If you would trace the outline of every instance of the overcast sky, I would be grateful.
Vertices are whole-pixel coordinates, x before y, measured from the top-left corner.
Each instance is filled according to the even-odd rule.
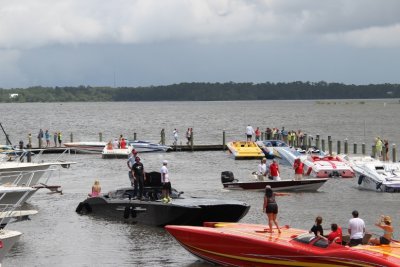
[[[47,86],[139,86],[162,85],[185,82],[261,82],[322,81],[360,84],[379,83],[400,83],[400,0],[144,0],[0,0],[0,88],[26,87],[38,85]]]

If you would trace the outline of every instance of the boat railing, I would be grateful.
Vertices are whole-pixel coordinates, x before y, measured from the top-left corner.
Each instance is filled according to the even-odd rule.
[[[28,194],[30,194],[31,190],[26,190],[19,198],[16,202],[8,204],[0,204],[0,229],[4,228],[6,224],[10,221],[10,218],[14,217],[12,214],[17,208],[21,206],[27,197]],[[4,198],[6,198],[7,192],[4,192],[0,198],[1,201]],[[11,190],[10,193],[12,192]]]
[[[0,176],[0,180],[7,180],[6,184],[11,185],[25,185],[27,186],[32,185],[33,177],[34,179],[35,175],[40,175],[38,182],[39,184],[43,184],[47,184],[52,175],[53,172],[58,169],[56,166],[50,166],[49,168],[44,170],[24,171],[7,171],[5,174]],[[39,181],[43,181],[44,182],[39,182]]]
[[[19,163],[24,163],[26,158],[28,158],[28,154],[31,153],[38,152],[32,159],[31,163],[44,163],[45,161],[41,159],[45,150],[46,149],[24,149],[22,150],[13,150],[16,151],[12,154],[6,154],[7,156],[0,157],[0,168],[3,163],[4,163],[12,161],[13,162],[18,163],[17,165],[21,164]],[[58,162],[66,162],[65,157],[71,155],[70,150],[71,152],[70,148],[67,148],[53,161]]]

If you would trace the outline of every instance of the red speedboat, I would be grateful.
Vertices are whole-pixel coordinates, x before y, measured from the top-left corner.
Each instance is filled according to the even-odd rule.
[[[275,228],[273,233],[266,232],[263,225],[232,223],[205,223],[204,227],[167,225],[166,229],[185,249],[201,259],[224,266],[323,266],[327,267],[340,266],[368,266],[372,267],[382,266],[391,267],[400,266],[400,243],[394,241],[389,245],[372,246],[368,245],[361,245],[354,247],[343,246],[336,243],[329,243],[325,240],[308,233],[308,231],[286,227],[282,228],[280,235]]]
[[[310,155],[303,161],[304,165],[304,170],[305,174],[313,177],[322,178],[337,177],[348,178],[352,178],[356,175],[350,165],[343,161],[337,156],[324,156]]]

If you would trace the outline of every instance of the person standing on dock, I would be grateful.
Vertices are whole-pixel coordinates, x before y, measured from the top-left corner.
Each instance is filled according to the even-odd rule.
[[[188,128],[186,132],[187,144],[188,146],[190,144],[191,138],[191,128]]]
[[[261,131],[258,126],[255,131],[255,141],[260,141],[261,139]]]
[[[173,200],[170,197],[171,188],[171,184],[169,178],[169,172],[167,167],[168,161],[166,160],[163,161],[163,166],[162,166],[160,171],[161,175],[162,189],[162,193],[163,199],[161,200],[165,203],[169,203]]]
[[[45,134],[46,146],[47,147],[45,148],[50,147],[50,134],[48,129],[46,129]]]
[[[60,147],[61,147],[62,141],[62,134],[60,130],[58,133],[58,142]]]
[[[39,144],[38,147],[40,148],[42,147],[42,143],[44,135],[43,131],[44,130],[40,129],[37,138],[38,136],[38,140]]]
[[[382,156],[382,153],[383,143],[379,136],[376,139],[375,145],[376,153],[376,154],[379,160]]]
[[[173,132],[173,140],[174,138],[173,144],[175,147],[178,143],[178,132],[176,128],[175,128]]]
[[[254,133],[255,135],[255,132],[252,126],[249,124],[246,128],[246,133],[247,141],[250,142],[252,141],[252,137]]]
[[[54,132],[53,139],[54,143],[54,147],[57,147],[57,142],[58,136],[57,132]]]

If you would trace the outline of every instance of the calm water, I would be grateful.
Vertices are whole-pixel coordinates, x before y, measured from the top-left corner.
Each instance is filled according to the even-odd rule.
[[[97,141],[99,132],[103,133],[104,141],[122,134],[131,138],[136,131],[138,138],[158,142],[160,129],[166,129],[168,143],[172,143],[172,129],[177,128],[182,138],[187,127],[194,127],[195,142],[202,144],[217,144],[222,142],[222,130],[226,131],[228,140],[243,139],[245,126],[249,124],[263,128],[269,126],[290,129],[301,129],[313,135],[319,134],[326,139],[329,134],[335,140],[349,139],[350,143],[366,143],[369,148],[374,136],[390,139],[390,143],[399,143],[400,104],[381,100],[364,102],[351,100],[319,104],[313,101],[200,102],[126,103],[94,103],[0,104],[1,121],[14,144],[22,139],[26,142],[28,132],[35,137],[39,128],[64,132],[64,140],[68,140],[70,132],[74,133],[74,141]],[[78,162],[69,169],[62,169],[51,178],[50,184],[62,185],[64,195],[49,194],[45,191],[36,192],[26,207],[40,211],[28,221],[18,222],[7,227],[23,232],[23,236],[3,262],[3,266],[198,266],[210,266],[187,253],[161,228],[127,224],[75,214],[75,207],[86,197],[94,180],[99,178],[104,192],[128,184],[126,160],[102,160],[100,155],[71,155],[69,159]],[[310,228],[316,216],[321,214],[326,229],[330,223],[335,222],[345,227],[353,209],[358,209],[361,217],[365,219],[368,230],[380,233],[373,225],[380,214],[388,214],[392,216],[395,228],[399,227],[400,215],[398,211],[399,195],[360,191],[356,187],[356,179],[331,179],[317,193],[295,193],[277,198],[280,208],[279,223],[301,228]],[[252,206],[249,213],[242,221],[252,223],[266,223],[265,216],[261,213],[263,192],[236,192],[221,190],[220,171],[232,170],[237,178],[248,179],[250,173],[256,168],[258,161],[235,161],[224,152],[187,152],[141,155],[146,170],[159,170],[163,158],[168,160],[173,185],[187,196],[201,196],[243,200]],[[293,171],[283,165],[283,176],[289,176]],[[0,135],[0,143],[5,143],[4,135]],[[45,155],[46,160],[58,155]]]

